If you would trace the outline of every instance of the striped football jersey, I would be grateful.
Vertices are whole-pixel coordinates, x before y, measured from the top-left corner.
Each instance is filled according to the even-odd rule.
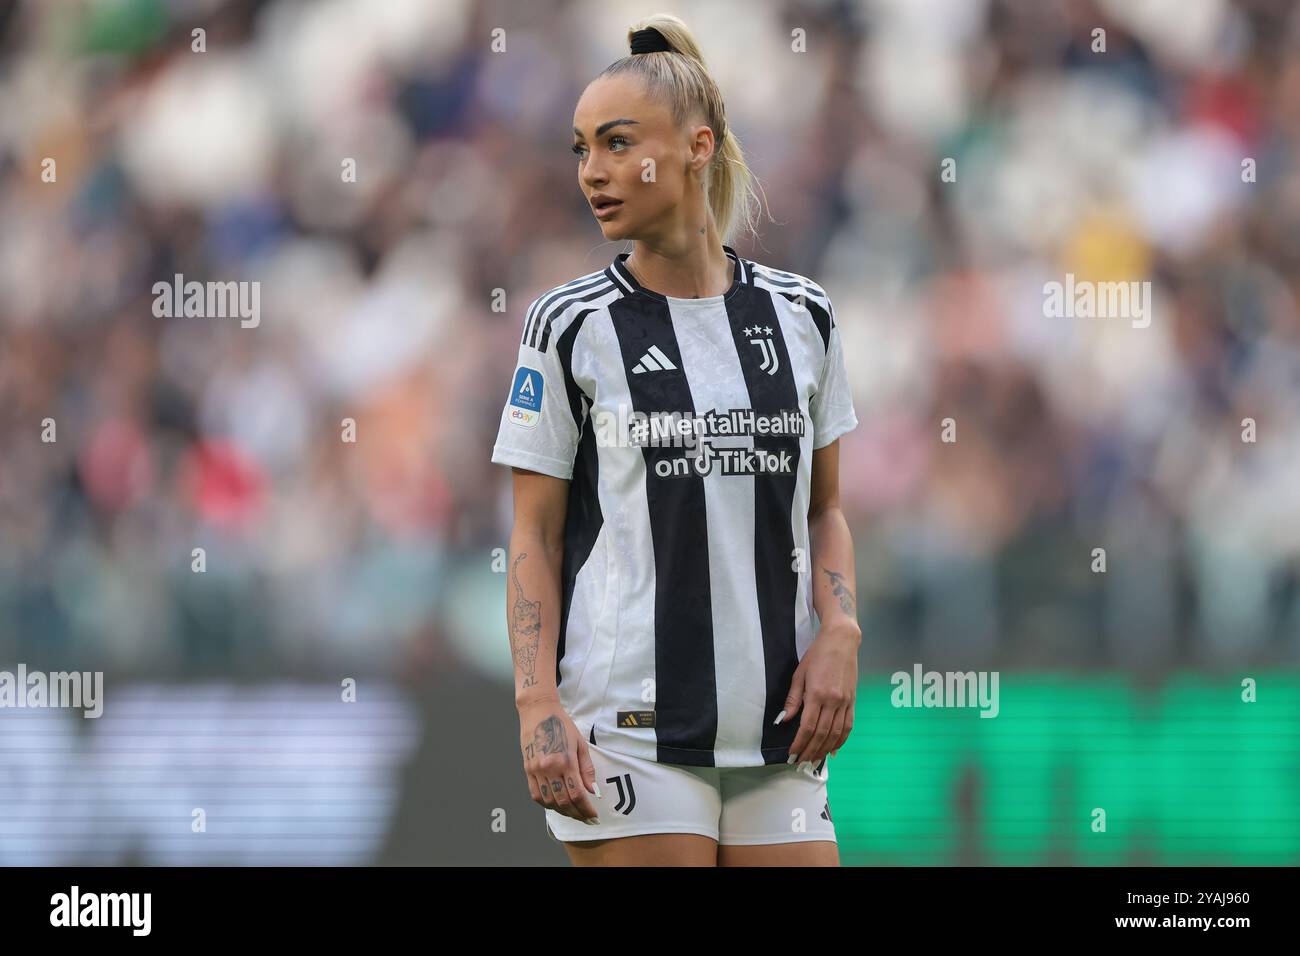
[[[796,666],[815,636],[808,517],[812,453],[857,426],[834,309],[823,288],[805,277],[756,264],[723,246],[734,265],[732,285],[722,296],[676,299],[641,287],[619,254],[610,266],[548,291],[530,304],[491,460],[569,480],[556,677],[561,704],[590,741],[626,755],[690,766],[754,766],[786,761],[799,721],[773,722],[781,710]]]

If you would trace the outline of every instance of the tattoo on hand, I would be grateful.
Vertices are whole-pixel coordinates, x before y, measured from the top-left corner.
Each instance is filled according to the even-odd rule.
[[[535,667],[541,628],[540,602],[529,601],[524,594],[517,573],[518,564],[526,557],[526,553],[521,553],[516,558],[511,570],[517,597],[512,607],[510,634],[514,657],[523,675],[522,688],[533,686],[536,682]]]
[[[843,574],[823,568],[823,573],[827,574],[830,579],[833,593],[837,598],[843,611],[848,614],[855,614],[855,604],[853,595],[845,582]]]
[[[534,738],[534,745],[544,754],[558,753],[563,754],[567,753],[567,738],[563,722],[557,717],[552,715],[540,722],[535,731]]]

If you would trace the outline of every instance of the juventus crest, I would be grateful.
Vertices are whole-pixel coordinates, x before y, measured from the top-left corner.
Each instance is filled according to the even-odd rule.
[[[759,369],[773,376],[779,368],[779,359],[772,336],[773,331],[770,326],[755,326],[751,328],[747,327],[743,330],[750,343],[758,347],[762,353],[762,362]],[[751,336],[766,336],[764,337],[749,337]]]

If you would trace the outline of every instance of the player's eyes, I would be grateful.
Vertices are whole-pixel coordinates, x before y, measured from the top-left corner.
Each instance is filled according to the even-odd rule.
[[[608,139],[611,147],[611,151],[622,151],[622,149],[612,149],[615,143],[621,143],[624,150],[629,144],[625,136],[615,134]],[[572,152],[580,157],[585,153],[586,147],[580,144],[575,143],[571,148]]]

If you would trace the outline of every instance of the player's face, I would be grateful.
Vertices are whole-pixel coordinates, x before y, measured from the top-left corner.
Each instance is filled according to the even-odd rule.
[[[577,105],[574,118],[574,146],[578,154],[578,182],[607,240],[628,239],[651,235],[666,228],[684,194],[690,150],[686,135],[676,127],[669,108],[647,98],[639,80],[623,75],[598,79],[587,87]],[[592,203],[599,194],[621,201],[603,210]]]

